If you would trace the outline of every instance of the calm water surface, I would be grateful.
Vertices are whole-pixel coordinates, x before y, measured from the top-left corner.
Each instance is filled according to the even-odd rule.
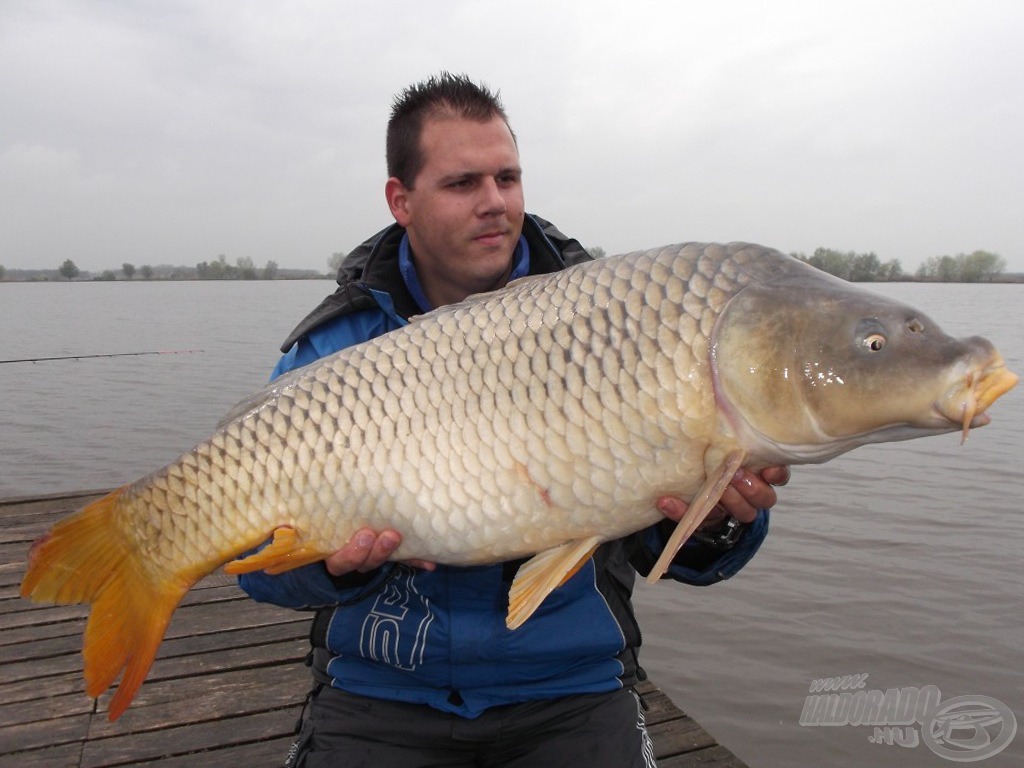
[[[807,727],[798,722],[812,679],[867,673],[866,689],[938,686],[944,700],[965,695],[993,696],[1021,719],[1021,732],[1006,751],[981,763],[986,766],[1024,765],[1024,389],[1017,389],[993,407],[993,424],[973,433],[965,446],[953,435],[862,449],[823,466],[796,468],[773,517],[771,534],[756,559],[732,581],[701,590],[665,584],[639,589],[638,602],[645,631],[644,662],[654,681],[751,766],[951,766],[923,745],[907,748],[870,742],[871,726]],[[234,402],[263,384],[278,356],[277,347],[296,322],[334,286],[330,281],[0,284],[0,359],[163,351],[167,354],[33,363],[0,363],[0,498],[119,485],[157,468],[201,440]],[[985,335],[999,347],[1012,371],[1024,373],[1023,286],[893,285],[875,287],[923,310],[953,335]]]

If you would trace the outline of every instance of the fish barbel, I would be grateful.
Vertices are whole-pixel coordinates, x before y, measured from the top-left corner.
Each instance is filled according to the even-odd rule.
[[[921,312],[823,273],[781,253],[757,245],[691,243],[604,259],[534,278],[437,310],[400,329],[285,375],[232,411],[213,435],[169,465],[62,519],[32,547],[20,594],[41,602],[93,604],[82,647],[88,696],[96,697],[123,674],[108,711],[112,721],[123,713],[145,678],[175,607],[194,583],[224,563],[231,574],[263,569],[273,574],[324,559],[363,527],[397,529],[404,539],[392,557],[468,565],[535,556],[521,567],[510,590],[508,627],[519,627],[601,544],[663,520],[654,503],[665,494],[691,501],[650,578],[656,579],[718,500],[737,468],[822,462],[860,445],[966,430],[988,423],[987,406],[1017,383],[990,342],[980,338],[951,339]],[[236,560],[270,538],[272,542],[254,554]]]

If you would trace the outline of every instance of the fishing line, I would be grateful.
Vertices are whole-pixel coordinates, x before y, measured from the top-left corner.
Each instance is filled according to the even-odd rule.
[[[15,363],[24,363],[29,362],[33,363],[49,361],[78,360],[97,358],[111,358],[128,356],[193,354],[194,353],[201,353],[205,350],[197,349],[199,350],[181,350],[149,351],[122,353],[94,354],[42,357],[4,360],[0,360],[0,364]]]

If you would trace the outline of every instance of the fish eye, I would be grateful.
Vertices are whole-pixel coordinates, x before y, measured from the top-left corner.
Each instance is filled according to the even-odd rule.
[[[889,327],[877,317],[865,317],[858,322],[850,341],[854,348],[858,348],[868,353],[880,353],[889,341]]]
[[[874,333],[865,337],[862,342],[863,346],[869,350],[875,352],[880,351],[885,345],[887,340],[882,334]]]

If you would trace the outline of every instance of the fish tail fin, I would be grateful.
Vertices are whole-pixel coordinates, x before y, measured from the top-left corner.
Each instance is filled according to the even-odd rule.
[[[137,692],[151,665],[174,610],[193,582],[181,574],[169,574],[167,578],[156,577],[141,565],[142,554],[123,533],[117,519],[122,488],[88,505],[78,512],[60,521],[31,547],[27,572],[21,586],[21,595],[37,602],[60,604],[91,603],[91,608],[83,643],[84,671],[87,695],[95,699],[112,684],[122,670],[124,674],[109,706],[108,718],[113,722],[123,713]]]

